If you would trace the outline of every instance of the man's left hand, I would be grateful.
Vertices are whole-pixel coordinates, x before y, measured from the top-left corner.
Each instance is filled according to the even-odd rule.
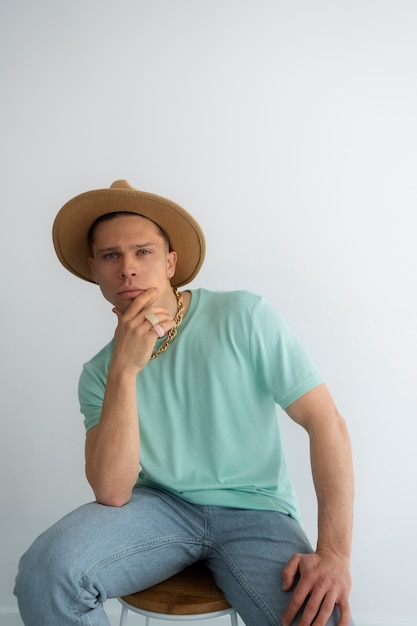
[[[340,612],[339,626],[349,626],[350,620],[349,596],[351,587],[351,580],[349,572],[349,563],[341,557],[331,553],[317,552],[312,554],[297,554],[292,557],[283,571],[282,585],[283,591],[290,591],[298,577],[298,579],[287,608],[282,618],[282,626],[292,626],[298,613],[302,609],[299,626],[325,626],[337,605]]]

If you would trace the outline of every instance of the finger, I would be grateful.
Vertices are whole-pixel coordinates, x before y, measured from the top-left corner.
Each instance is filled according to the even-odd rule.
[[[157,287],[152,287],[143,292],[139,295],[134,298],[126,309],[125,313],[127,313],[130,319],[130,316],[134,317],[144,309],[149,306],[153,304],[157,298],[159,294]]]
[[[159,322],[160,321],[157,315],[152,312],[149,312],[149,313],[145,315],[145,319],[150,322],[154,330],[158,336],[158,337],[162,337],[166,334]]]
[[[337,602],[338,608],[339,608],[340,616],[339,626],[349,626],[350,622],[351,614],[349,603],[348,601],[339,601],[341,602]]]
[[[314,624],[314,626],[326,626],[329,618],[333,613],[335,605],[334,601],[329,594],[324,596],[319,592],[314,592],[308,599],[302,611],[302,621],[308,624]]]
[[[299,555],[295,554],[297,555],[293,555],[287,564],[282,573],[282,590],[286,591],[290,590],[294,583],[297,575],[299,571],[299,564],[300,560]]]
[[[158,316],[154,313],[152,312],[150,312],[145,315],[145,319],[146,319],[150,322],[152,326],[159,324],[159,320]]]
[[[311,590],[305,586],[298,585],[292,593],[291,598],[285,611],[282,617],[282,626],[289,626],[293,624],[296,617],[306,603],[309,596]],[[315,612],[312,616],[312,620],[314,618]],[[309,624],[313,623],[305,621]]]
[[[115,313],[119,320],[120,320],[123,315],[122,311],[121,311],[116,307],[115,306],[112,310],[113,313]]]
[[[327,594],[324,598],[319,606],[319,610],[317,607],[317,602],[313,602],[309,608],[309,602],[303,614],[303,618],[305,617],[313,619],[316,614],[316,618],[314,622],[315,626],[325,626],[334,611],[335,607],[335,601],[331,594]],[[340,626],[341,622],[339,622],[339,626]]]

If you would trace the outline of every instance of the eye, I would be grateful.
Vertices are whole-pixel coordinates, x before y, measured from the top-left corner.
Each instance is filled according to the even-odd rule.
[[[117,258],[117,256],[118,256],[116,252],[111,252],[104,254],[104,259],[111,260]]]
[[[150,250],[146,249],[140,249],[137,251],[137,255],[140,256],[146,256],[150,254]]]

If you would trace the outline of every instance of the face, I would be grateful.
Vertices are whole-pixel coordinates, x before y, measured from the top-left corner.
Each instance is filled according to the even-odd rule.
[[[176,262],[176,253],[168,251],[167,243],[153,222],[143,217],[130,215],[116,217],[112,219],[98,223],[94,232],[93,255],[89,260],[93,279],[97,281],[105,298],[122,311],[126,310],[133,299],[149,288],[156,287],[161,295],[160,301],[168,295],[172,295],[170,279],[174,274]]]

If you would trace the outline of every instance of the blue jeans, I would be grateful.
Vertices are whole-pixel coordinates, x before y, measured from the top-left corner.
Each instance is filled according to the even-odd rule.
[[[164,491],[142,487],[134,490],[132,500],[120,509],[93,503],[87,504],[70,513],[39,537],[21,559],[15,589],[23,622],[27,626],[104,626],[110,624],[102,606],[107,598],[114,598],[141,590],[169,577],[197,560],[205,560],[229,602],[234,606],[247,626],[279,626],[290,594],[281,590],[281,571],[294,553],[313,551],[298,522],[277,512],[246,510],[190,504]],[[338,624],[338,612],[336,608],[329,626]]]

